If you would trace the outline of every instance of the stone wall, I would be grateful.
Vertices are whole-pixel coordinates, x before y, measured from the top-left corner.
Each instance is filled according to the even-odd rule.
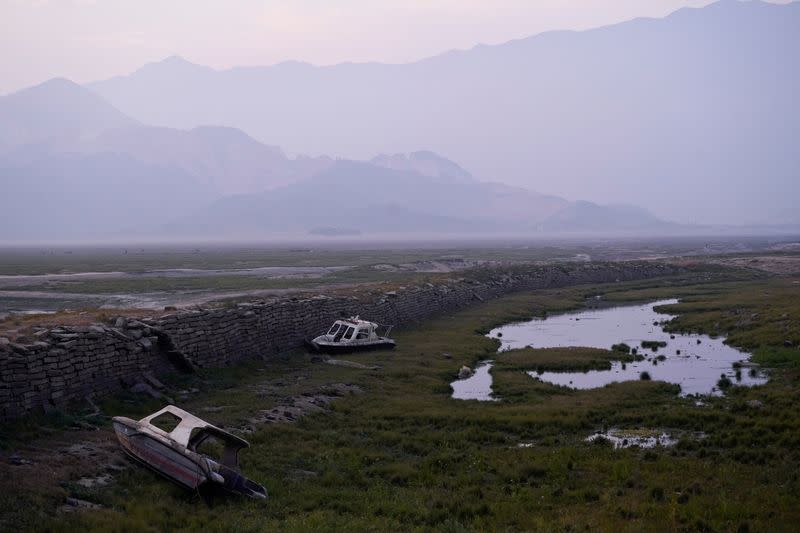
[[[37,332],[40,340],[23,346],[0,338],[0,419],[16,418],[36,408],[47,410],[65,406],[68,401],[93,395],[100,396],[117,391],[141,378],[143,373],[165,373],[175,366],[157,347],[159,341],[152,330],[143,324],[124,330],[100,324],[86,327],[63,327]]]
[[[263,358],[300,347],[305,339],[320,334],[336,319],[357,314],[367,319],[401,327],[433,316],[458,310],[480,301],[517,291],[591,283],[624,281],[669,275],[676,272],[676,267],[654,263],[592,263],[521,267],[468,272],[463,278],[405,288],[375,295],[367,299],[350,296],[317,296],[303,299],[283,298],[222,308],[185,311],[143,320],[120,318],[112,324],[62,328],[37,331],[38,342],[22,345],[0,338],[0,419],[16,418],[32,410],[57,408],[90,395],[102,395],[118,391],[145,376],[155,376],[174,370],[222,367],[253,358]]]

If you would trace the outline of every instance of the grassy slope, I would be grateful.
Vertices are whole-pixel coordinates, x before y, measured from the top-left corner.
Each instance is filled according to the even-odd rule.
[[[243,472],[267,486],[271,496],[267,503],[232,498],[208,508],[197,498],[137,467],[120,474],[110,489],[78,492],[79,496],[111,506],[106,510],[64,517],[50,523],[51,529],[184,530],[447,530],[548,530],[599,529],[621,531],[664,530],[791,530],[800,518],[800,370],[790,365],[780,369],[768,385],[754,389],[733,389],[727,397],[710,399],[703,408],[677,396],[675,387],[656,382],[631,382],[589,391],[573,391],[534,381],[513,366],[494,368],[495,390],[506,401],[485,403],[452,401],[448,384],[461,364],[471,365],[495,351],[495,342],[479,334],[502,322],[581,306],[585,295],[602,292],[609,301],[686,295],[680,326],[707,331],[734,309],[745,306],[760,316],[751,320],[764,327],[734,329],[732,338],[762,350],[782,346],[786,332],[771,326],[771,310],[778,298],[790,325],[800,321],[800,284],[784,279],[701,285],[640,283],[514,295],[398,333],[396,352],[348,356],[352,360],[380,364],[381,371],[363,371],[313,363],[302,357],[217,372],[196,383],[205,390],[183,405],[191,410],[207,404],[230,406],[207,418],[236,427],[256,410],[275,404],[281,397],[337,380],[362,384],[367,393],[338,400],[330,414],[308,416],[297,423],[267,426],[250,437],[253,447],[243,453]],[[675,449],[623,450],[583,442],[592,430],[610,426],[626,428],[662,428],[707,432],[704,440],[683,439]],[[40,525],[51,502],[34,494],[14,494],[4,489],[0,509],[24,526]],[[106,403],[106,413],[139,415],[155,406],[124,403],[123,399]],[[583,365],[583,351],[562,353],[561,364]],[[264,393],[258,383],[282,381],[278,392]],[[747,400],[763,401],[763,408],[748,407]]]

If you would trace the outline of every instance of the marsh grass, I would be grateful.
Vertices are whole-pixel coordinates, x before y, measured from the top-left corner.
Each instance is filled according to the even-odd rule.
[[[641,348],[648,348],[654,351],[661,347],[666,347],[668,342],[662,341],[645,340],[641,342]]]
[[[192,412],[207,406],[227,406],[207,419],[234,429],[255,412],[279,403],[283,397],[314,390],[324,383],[345,382],[360,384],[366,393],[340,398],[329,413],[310,415],[296,423],[265,426],[248,437],[253,447],[242,453],[242,472],[268,487],[270,498],[266,503],[234,498],[218,500],[208,508],[197,495],[178,488],[138,467],[127,470],[108,488],[94,495],[108,509],[49,518],[67,489],[40,495],[12,491],[13,477],[0,479],[0,513],[15,528],[60,530],[289,531],[382,530],[404,531],[533,530],[595,530],[618,531],[665,530],[789,530],[800,520],[800,368],[785,363],[767,385],[753,388],[731,387],[724,397],[705,398],[703,407],[678,395],[678,386],[655,381],[617,383],[593,390],[573,390],[539,382],[520,370],[529,363],[579,365],[620,358],[626,354],[601,350],[523,350],[496,355],[497,342],[481,334],[505,322],[581,307],[586,293],[612,293],[623,302],[629,288],[637,295],[671,296],[678,289],[686,302],[676,325],[707,328],[719,321],[734,339],[782,362],[793,361],[793,353],[781,350],[786,332],[768,325],[740,328],[724,320],[731,310],[746,307],[751,314],[788,313],[787,328],[800,319],[800,287],[782,280],[691,284],[669,280],[520,293],[397,332],[397,350],[353,355],[346,358],[382,367],[374,372],[317,364],[305,354],[211,372],[192,378],[201,392],[179,403]],[[583,442],[594,430],[611,427],[703,432],[704,439],[684,437],[673,449],[620,449]],[[459,367],[495,356],[494,387],[500,403],[451,400],[448,384]],[[151,407],[111,400],[103,405],[109,414],[145,413]],[[749,400],[760,400],[764,408],[749,408]]]
[[[633,356],[618,350],[607,350],[583,347],[560,347],[542,349],[524,348],[504,351],[498,354],[495,360],[494,371],[556,371],[560,372],[571,371],[610,370],[613,361],[621,361],[630,362],[635,360]]]

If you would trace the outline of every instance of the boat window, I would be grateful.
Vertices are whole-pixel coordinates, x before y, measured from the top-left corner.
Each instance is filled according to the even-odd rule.
[[[196,439],[191,448],[198,453],[208,456],[215,461],[220,463],[224,463],[225,443],[217,437],[209,434],[202,435],[198,433],[205,431],[196,427],[192,432],[192,437],[189,441]]]
[[[347,330],[344,335],[344,339],[347,340],[351,339],[355,330],[354,329],[353,327],[348,327]]]
[[[335,335],[338,330],[340,326],[340,324],[338,323],[334,323],[333,327],[332,325],[331,327],[327,334],[330,335]]]
[[[356,339],[368,339],[369,335],[368,330],[366,329],[359,329],[358,333],[357,334]]]
[[[170,434],[178,425],[182,419],[173,414],[168,412],[165,412],[150,420],[149,424]]]

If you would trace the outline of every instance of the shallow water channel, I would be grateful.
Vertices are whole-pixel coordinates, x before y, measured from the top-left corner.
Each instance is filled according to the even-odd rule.
[[[497,400],[492,395],[492,378],[490,371],[492,365],[492,361],[488,360],[478,364],[474,371],[473,375],[468,378],[456,380],[450,384],[453,389],[452,397],[455,399],[488,401]]]
[[[524,347],[547,348],[576,346],[609,349],[613,344],[624,343],[637,348],[639,353],[648,359],[636,362],[613,362],[610,370],[579,372],[527,372],[534,378],[549,383],[580,389],[598,388],[613,382],[639,380],[642,372],[647,372],[653,379],[681,385],[681,395],[721,393],[717,384],[723,374],[736,385],[750,386],[766,382],[767,378],[762,372],[746,367],[749,354],[724,344],[724,337],[712,338],[706,335],[670,333],[664,331],[659,323],[672,319],[673,315],[661,314],[654,311],[654,307],[678,302],[673,299],[648,303],[583,311],[551,316],[547,318],[509,324],[494,329],[487,335],[502,342],[497,357],[501,359],[503,351]],[[459,399],[492,399],[490,363],[483,363],[479,369],[487,376],[475,376],[452,383],[454,391],[460,390]],[[662,341],[668,344],[655,351],[641,347],[641,341]],[[742,362],[744,366],[737,377],[733,362]],[[663,360],[655,359],[662,355],[667,358]],[[488,389],[479,387],[488,385]]]

